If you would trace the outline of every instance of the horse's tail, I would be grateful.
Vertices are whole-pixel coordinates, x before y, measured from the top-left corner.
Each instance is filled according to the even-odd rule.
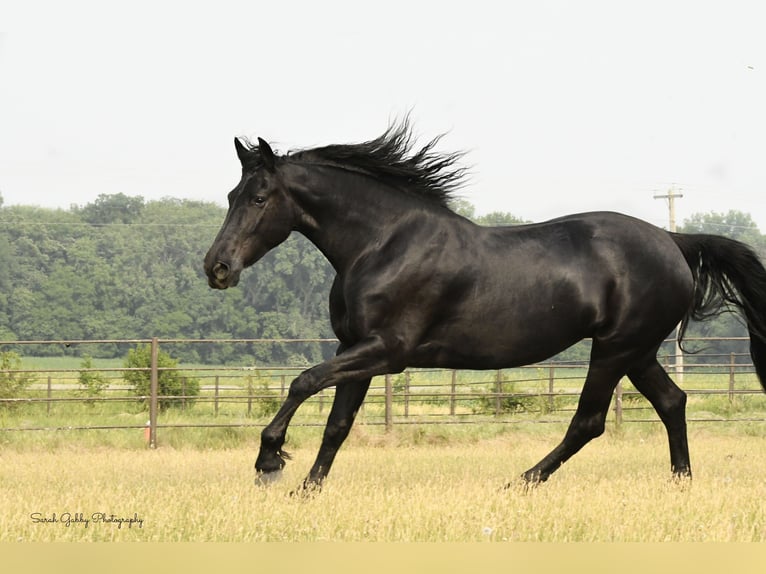
[[[690,267],[694,280],[694,295],[692,305],[682,321],[679,333],[679,343],[682,338],[690,319],[703,320],[735,307],[745,318],[750,338],[750,353],[759,379],[766,392],[766,269],[752,249],[743,243],[720,236],[701,234],[681,234],[671,233]]]

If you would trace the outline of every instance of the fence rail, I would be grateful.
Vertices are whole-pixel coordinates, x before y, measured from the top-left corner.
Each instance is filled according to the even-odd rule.
[[[152,359],[147,369],[110,366],[86,368],[62,367],[0,369],[0,377],[43,376],[20,396],[0,396],[0,409],[17,408],[44,409],[44,424],[27,424],[22,417],[3,416],[0,432],[144,429],[148,447],[156,448],[159,429],[188,428],[261,427],[279,401],[285,397],[292,379],[302,368],[294,366],[192,365],[174,368],[160,367],[158,359],[161,346],[171,344],[255,344],[338,343],[333,339],[148,339],[25,341],[0,341],[0,352],[10,348],[23,349],[25,345],[88,345],[93,344],[150,345]],[[359,418],[360,424],[385,426],[389,430],[396,425],[556,423],[568,421],[575,409],[588,364],[580,361],[550,361],[522,368],[491,371],[461,371],[438,369],[418,369],[374,379]],[[683,366],[684,388],[691,401],[718,398],[715,408],[690,409],[690,422],[766,421],[766,404],[746,347],[748,338],[732,338],[724,340],[742,347],[741,351],[717,354],[688,355]],[[113,423],[94,416],[91,423],[67,425],[52,415],[55,406],[76,404],[105,405],[123,403],[134,405],[139,401],[148,405],[148,423]],[[625,379],[615,389],[611,415],[613,424],[660,422],[649,404]],[[295,425],[323,426],[333,393],[332,388],[308,400],[307,416],[296,417]],[[103,396],[82,396],[79,377],[88,372],[109,378]],[[138,397],[122,378],[124,372],[141,371],[149,373],[149,393]],[[162,394],[159,389],[163,372],[176,370],[182,377],[182,388],[175,394]],[[187,420],[168,420],[161,407],[164,401],[174,401],[182,412],[198,413]],[[732,406],[749,396],[758,397],[747,410]],[[666,366],[672,375],[680,366],[669,352]],[[187,383],[193,379],[199,383],[199,393],[188,393]],[[702,343],[722,339],[688,339]]]

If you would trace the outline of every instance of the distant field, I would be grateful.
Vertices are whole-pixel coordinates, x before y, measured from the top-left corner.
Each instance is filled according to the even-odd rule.
[[[311,499],[289,497],[288,492],[300,483],[314,458],[321,430],[309,428],[294,434],[293,455],[282,482],[268,488],[254,487],[252,467],[256,451],[255,436],[245,445],[227,449],[161,447],[155,451],[132,447],[34,446],[5,446],[0,453],[0,541],[495,541],[638,541],[643,542],[766,541],[766,424],[728,425],[691,424],[690,435],[694,477],[692,484],[675,484],[670,480],[666,438],[658,425],[635,426],[619,432],[609,431],[568,462],[545,484],[529,491],[502,487],[548,452],[561,437],[563,426],[514,427],[480,437],[427,430],[414,436],[412,429],[387,435],[371,427],[357,427],[341,453],[323,492]]]

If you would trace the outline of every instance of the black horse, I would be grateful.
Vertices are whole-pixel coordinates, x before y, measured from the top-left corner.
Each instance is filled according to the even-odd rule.
[[[283,448],[288,424],[301,403],[327,386],[337,388],[319,452],[303,487],[320,487],[350,429],[374,375],[402,372],[407,366],[467,369],[499,369],[530,364],[552,356],[584,338],[592,338],[590,365],[575,415],[560,445],[522,476],[528,482],[542,482],[589,441],[603,433],[613,389],[625,374],[655,408],[668,433],[672,473],[677,477],[691,476],[685,417],[686,394],[673,383],[655,357],[662,342],[680,322],[681,338],[689,319],[702,319],[733,306],[741,311],[749,329],[751,354],[759,378],[766,390],[766,271],[753,251],[741,243],[719,236],[674,234],[632,217],[608,212],[577,214],[538,224],[498,228],[479,226],[448,209],[449,195],[463,183],[465,172],[458,166],[461,154],[436,154],[438,138],[416,149],[407,120],[389,127],[380,138],[356,145],[335,145],[278,155],[260,138],[256,146],[234,139],[242,170],[241,180],[228,197],[229,207],[224,223],[204,261],[210,287],[221,290],[237,284],[241,271],[285,240],[294,229],[302,233],[327,257],[337,274],[329,296],[331,324],[340,342],[336,356],[302,373],[291,384],[288,396],[270,424],[262,431],[260,451],[254,466],[262,482],[278,476],[287,458]]]

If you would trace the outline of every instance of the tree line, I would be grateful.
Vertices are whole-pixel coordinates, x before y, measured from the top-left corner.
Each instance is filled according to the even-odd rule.
[[[0,197],[0,317],[0,341],[29,340],[68,340],[168,338],[333,338],[326,304],[334,272],[319,251],[298,233],[244,274],[238,287],[224,291],[210,290],[202,269],[203,258],[223,220],[226,210],[213,203],[168,198],[154,201],[118,194],[104,194],[88,205],[57,209],[28,206],[4,206]],[[267,364],[312,364],[333,351],[314,342],[300,345],[178,345],[174,353],[184,361],[209,363],[252,362]],[[687,221],[681,231],[705,231],[742,239],[766,254],[766,241],[747,214],[732,212],[725,214],[700,214]],[[524,222],[510,213],[494,213],[479,217],[470,203],[458,200],[453,208],[483,225],[514,225]],[[694,334],[717,335],[745,334],[738,322],[727,318],[699,328]],[[86,349],[94,357],[123,357],[126,351],[113,344],[102,344]],[[24,354],[78,354],[81,350],[43,345],[24,348]]]

